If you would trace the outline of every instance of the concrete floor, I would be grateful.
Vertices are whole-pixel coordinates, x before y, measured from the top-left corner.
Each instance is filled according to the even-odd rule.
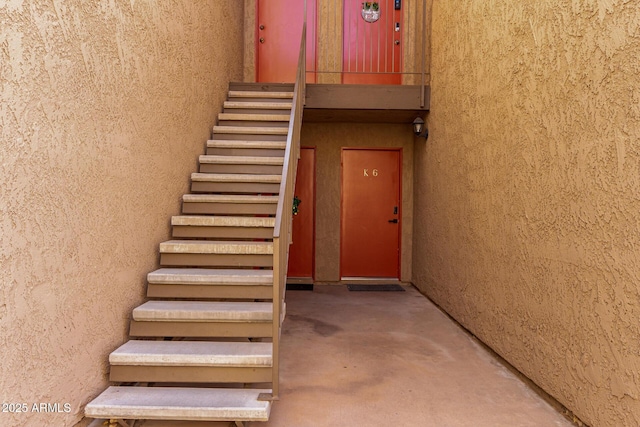
[[[573,425],[464,332],[413,287],[406,287],[406,292],[350,292],[343,286],[316,286],[314,291],[286,291],[287,317],[283,327],[281,369],[281,401],[274,403],[269,423],[253,423],[261,427],[394,426],[438,427],[569,426]]]

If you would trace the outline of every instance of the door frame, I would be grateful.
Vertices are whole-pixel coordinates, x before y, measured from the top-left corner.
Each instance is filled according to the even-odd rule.
[[[314,83],[316,80],[317,61],[318,41],[317,36],[318,14],[318,0],[301,0],[307,2],[307,47],[309,44],[309,39],[312,38],[313,42],[313,51],[312,62],[313,66],[311,70],[309,70],[309,49],[307,49],[307,75],[312,74],[313,78],[311,80],[306,76],[308,82]],[[259,1],[255,0],[254,39],[254,81],[259,82],[259,67],[260,63],[259,52],[259,42],[260,36],[259,25],[260,27],[259,18]],[[311,11],[313,19],[311,23],[308,18]],[[298,50],[300,40],[298,40],[297,42]],[[301,1],[299,0],[291,0],[294,1]]]
[[[312,218],[312,246],[311,261],[312,259],[311,268],[311,280],[315,282],[315,270],[316,260],[315,258],[316,252],[316,198],[317,182],[316,178],[317,166],[317,153],[316,146],[305,146],[299,148],[302,150],[311,150],[313,153],[313,168],[312,185],[313,191]],[[290,276],[287,274],[288,278],[295,279],[306,279],[309,277],[304,277]],[[293,239],[293,233],[292,236]]]
[[[340,182],[340,264],[339,268],[340,276],[340,280],[345,280],[354,279],[351,277],[344,277],[343,272],[342,252],[343,250],[343,239],[345,223],[343,218],[344,196],[344,170],[343,163],[345,151],[391,151],[398,152],[398,217],[399,221],[398,226],[397,270],[397,278],[385,277],[365,277],[365,279],[375,280],[378,279],[395,279],[400,280],[402,275],[402,236],[403,214],[402,198],[403,176],[403,147],[341,147]]]

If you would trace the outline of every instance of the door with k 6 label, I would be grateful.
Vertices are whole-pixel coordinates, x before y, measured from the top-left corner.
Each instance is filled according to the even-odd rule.
[[[400,267],[401,193],[401,149],[357,149],[343,148],[342,153],[342,195],[341,218],[341,278],[363,277],[399,278]]]

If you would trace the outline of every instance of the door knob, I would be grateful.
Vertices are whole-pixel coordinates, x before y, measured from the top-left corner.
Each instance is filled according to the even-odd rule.
[[[265,44],[265,40],[264,37],[260,37],[259,40],[259,42],[263,44],[264,42]]]
[[[398,219],[392,219],[387,222],[392,223],[396,223],[396,224],[398,223]]]
[[[394,41],[395,45],[400,45],[400,41],[398,40],[396,40]]]
[[[265,27],[262,23],[259,27],[260,30],[264,30],[265,28]]]

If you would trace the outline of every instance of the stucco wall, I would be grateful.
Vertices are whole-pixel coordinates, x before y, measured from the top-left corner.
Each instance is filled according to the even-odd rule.
[[[316,147],[316,212],[315,281],[320,282],[336,282],[340,280],[340,255],[341,147],[364,147],[368,148],[385,147],[402,148],[402,197],[401,264],[400,268],[401,280],[411,281],[413,217],[413,136],[410,124],[335,123],[304,123],[302,129],[301,146]]]
[[[415,146],[415,224],[413,281],[460,322],[591,426],[635,426],[640,424],[640,263],[638,255],[640,244],[640,148],[640,10],[636,2],[581,0],[546,0],[531,2],[472,0],[452,2],[434,0],[433,9],[431,110],[428,123],[431,133],[427,146]]]
[[[15,414],[0,412],[1,426],[72,426],[80,420],[84,404],[106,386],[107,354],[124,341],[131,309],[142,301],[146,274],[157,266],[159,242],[168,238],[170,215],[179,213],[181,194],[187,191],[189,175],[195,168],[226,93],[229,80],[242,80],[243,2],[174,0],[152,1],[11,0],[0,3],[0,312],[0,403],[26,403],[28,413]],[[59,403],[62,413],[33,413],[33,403]],[[64,413],[66,402],[71,413]]]

